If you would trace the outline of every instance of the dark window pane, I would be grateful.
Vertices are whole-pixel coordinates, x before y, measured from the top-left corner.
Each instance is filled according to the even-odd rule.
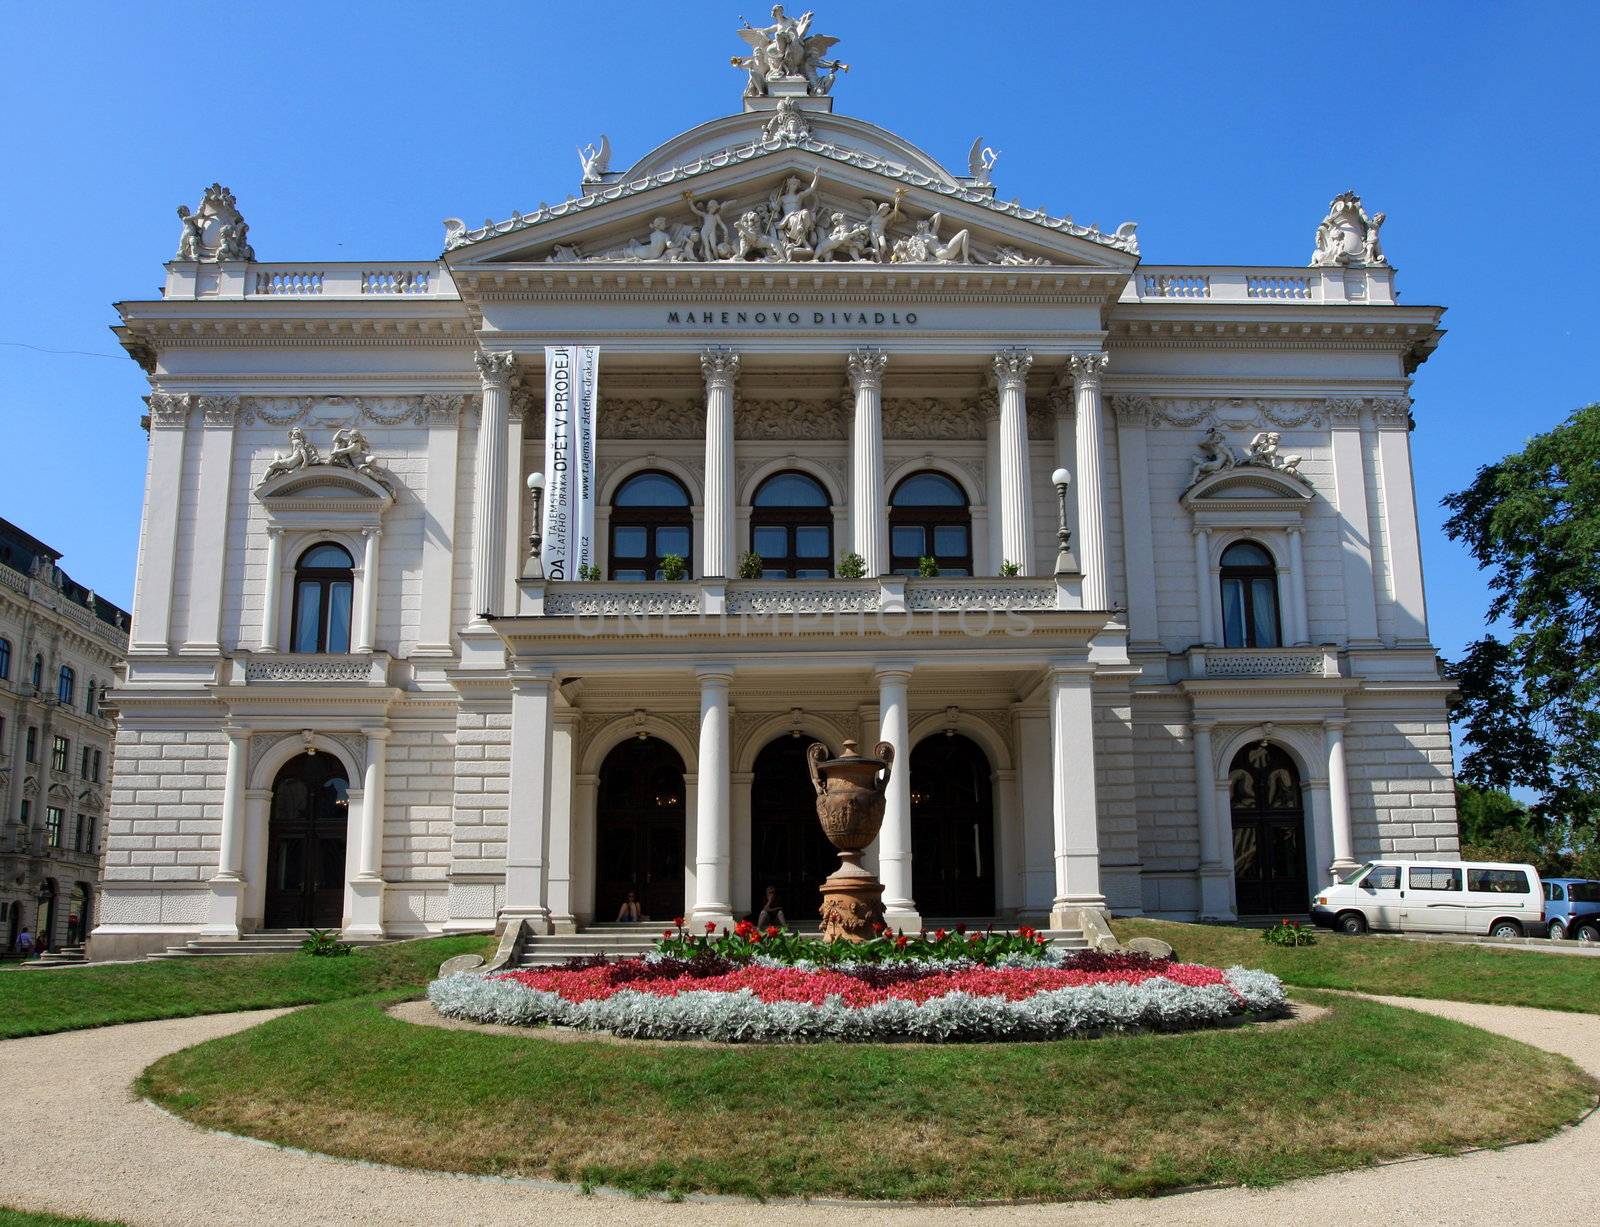
[[[958,567],[952,567],[941,564],[939,569],[941,577],[965,577],[970,574],[966,568]]]
[[[1409,887],[1413,890],[1446,891],[1459,891],[1461,884],[1459,870],[1442,868],[1412,867],[1409,871]]]
[[[347,551],[337,544],[329,543],[323,543],[310,548],[301,558],[298,565],[303,568],[348,569],[354,566],[351,557]]]
[[[643,581],[646,577],[645,572],[639,569],[623,569],[614,571],[615,578],[620,581],[635,582]]]
[[[761,484],[754,497],[752,505],[763,507],[826,507],[830,504],[823,488],[815,479],[800,473],[786,472],[774,475]]]
[[[1268,578],[1257,578],[1251,581],[1252,611],[1255,635],[1254,647],[1278,647],[1278,622],[1275,580]]]
[[[316,885],[321,888],[326,888],[336,886],[344,881],[346,856],[345,849],[345,841],[341,839],[321,839],[321,876]]]
[[[1223,625],[1223,644],[1228,647],[1246,647],[1246,636],[1243,585],[1238,580],[1224,579],[1221,586]]]
[[[297,617],[293,636],[292,651],[313,653],[318,650],[318,623],[320,608],[321,584],[314,582],[301,582],[297,587]]]
[[[351,582],[339,581],[330,585],[330,602],[327,651],[331,653],[349,652],[352,590]]]
[[[935,557],[964,557],[968,552],[968,531],[965,525],[938,525],[934,527]]]
[[[781,526],[755,526],[752,532],[753,550],[764,558],[780,558],[788,555],[787,536],[787,529]]]
[[[891,500],[894,506],[937,506],[966,507],[966,498],[960,487],[950,478],[936,472],[920,472],[907,478],[896,487]]]
[[[830,544],[831,530],[828,526],[802,525],[795,528],[795,556],[802,558],[827,558],[831,555]]]
[[[1467,874],[1468,890],[1477,892],[1527,894],[1530,890],[1526,872],[1518,870],[1482,869],[1468,869]]]
[[[277,887],[281,890],[297,890],[303,885],[303,841],[298,839],[283,839],[278,846],[279,857],[276,868]]]
[[[924,530],[919,526],[895,525],[892,530],[892,554],[904,557],[920,557],[925,555]]]
[[[1229,546],[1222,554],[1221,565],[1226,566],[1252,567],[1273,566],[1273,559],[1262,547],[1248,542],[1238,542]]]
[[[642,558],[647,554],[648,530],[641,526],[615,526],[614,531],[613,553],[616,557],[627,558]]]
[[[657,528],[655,534],[655,554],[659,558],[671,553],[687,559],[690,549],[690,528],[683,526],[663,526]]]
[[[830,572],[826,569],[797,569],[795,573],[795,578],[800,579],[818,579],[829,578]]]
[[[762,569],[761,578],[766,579],[782,579],[789,578],[787,570],[780,569]]]
[[[640,507],[680,507],[689,505],[689,499],[681,484],[671,477],[660,473],[648,472],[636,475],[625,482],[614,497],[614,505]]]

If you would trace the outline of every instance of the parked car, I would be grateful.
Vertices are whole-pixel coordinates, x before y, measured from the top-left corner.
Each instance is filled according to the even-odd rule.
[[[1545,934],[1543,886],[1534,866],[1517,864],[1395,860],[1369,862],[1345,877],[1344,881],[1318,891],[1311,909],[1311,919],[1318,925],[1354,935],[1371,930],[1476,934],[1501,937],[1540,936]]]
[[[1554,939],[1573,938],[1581,942],[1600,942],[1600,881],[1574,878],[1550,878],[1543,881],[1546,918],[1549,922],[1549,936]]]

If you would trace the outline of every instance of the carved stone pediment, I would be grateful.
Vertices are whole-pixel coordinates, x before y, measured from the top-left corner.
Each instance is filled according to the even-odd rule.
[[[1210,505],[1241,502],[1262,506],[1272,503],[1285,503],[1298,507],[1315,497],[1311,485],[1296,474],[1282,470],[1253,465],[1240,465],[1207,474],[1185,491],[1181,501],[1187,507],[1197,503]]]

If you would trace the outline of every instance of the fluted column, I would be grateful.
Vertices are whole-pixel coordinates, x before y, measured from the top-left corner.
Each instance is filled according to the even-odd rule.
[[[1078,543],[1080,567],[1083,574],[1083,604],[1085,609],[1104,610],[1110,605],[1106,558],[1102,455],[1103,419],[1101,376],[1108,363],[1108,354],[1074,354],[1070,360],[1074,381],[1076,408],[1075,452],[1077,476],[1076,488],[1079,520]]]
[[[732,677],[731,665],[700,665],[696,670],[701,693],[699,755],[697,774],[695,864],[695,900],[692,917],[697,930],[709,922],[719,927],[732,925],[730,868],[731,858],[731,786],[729,688]]]
[[[474,509],[474,540],[471,613],[474,619],[499,611],[503,600],[506,550],[507,448],[509,412],[510,380],[515,369],[515,354],[480,352],[474,356],[482,382],[482,410],[477,440]]]
[[[1324,720],[1324,727],[1332,833],[1332,873],[1343,874],[1356,867],[1357,863],[1353,857],[1353,829],[1343,737],[1345,723],[1343,719]],[[1325,873],[1331,867],[1319,866]]]
[[[892,928],[916,933],[923,925],[914,901],[912,862],[908,685],[911,674],[906,668],[885,667],[875,671],[879,689],[880,739],[891,744],[895,753],[886,793],[884,817],[878,840],[878,872],[884,887],[883,902],[886,923]]]
[[[363,528],[364,540],[363,564],[358,631],[354,648],[355,653],[367,653],[375,650],[376,641],[378,569],[381,529],[377,527]]]
[[[217,872],[210,881],[211,894],[206,924],[201,935],[212,938],[237,938],[239,934],[239,919],[244,887],[243,862],[245,785],[249,751],[249,732],[229,725],[224,730],[228,738],[218,855]]]
[[[884,575],[889,569],[886,509],[883,487],[883,442],[881,413],[882,379],[888,355],[877,349],[859,348],[850,355],[847,364],[854,401],[852,428],[850,508],[851,548],[865,561],[865,575],[872,576]]]
[[[278,639],[281,602],[283,527],[268,525],[264,583],[264,592],[258,650],[265,652],[279,651]]]
[[[700,572],[707,577],[731,577],[735,575],[734,412],[736,383],[740,367],[739,355],[731,350],[714,348],[702,352],[701,365],[706,387],[706,426],[704,480],[705,498],[703,555]]]
[[[1002,557],[994,568],[997,572],[1006,561],[1017,564],[1022,575],[1032,574],[1034,567],[1032,540],[1032,510],[1026,412],[1026,379],[1033,360],[1030,351],[1012,348],[996,354],[993,361],[999,403],[1001,547]]]

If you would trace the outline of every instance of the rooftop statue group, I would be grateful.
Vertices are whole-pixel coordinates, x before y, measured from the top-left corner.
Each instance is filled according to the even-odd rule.
[[[687,191],[682,198],[696,221],[673,223],[664,215],[653,218],[644,237],[591,256],[575,245],[556,245],[548,259],[559,264],[584,260],[693,262],[697,261],[848,262],[1021,265],[1046,263],[1009,246],[999,248],[991,261],[975,255],[967,229],[941,236],[942,213],[913,220],[900,209],[905,189],[898,189],[890,201],[863,199],[864,214],[822,206],[819,171],[808,181],[791,174],[764,199],[736,212],[726,200],[697,200]],[[903,219],[910,224],[909,232],[891,233],[891,225]]]
[[[1328,214],[1317,227],[1314,252],[1310,262],[1312,267],[1349,266],[1385,266],[1388,262],[1380,247],[1379,232],[1387,216],[1382,212],[1368,216],[1357,193],[1347,191],[1336,197],[1330,204]]]
[[[813,12],[807,11],[798,18],[786,16],[783,5],[774,5],[771,11],[772,25],[752,28],[743,18],[739,36],[747,45],[750,54],[732,57],[730,64],[748,74],[744,97],[768,97],[772,84],[783,81],[804,82],[807,96],[824,96],[829,93],[838,74],[849,70],[849,65],[825,57],[839,39],[810,33]]]
[[[186,205],[178,205],[177,212],[182,228],[176,259],[188,261],[253,261],[256,255],[248,240],[249,227],[237,209],[234,193],[216,182],[204,190],[201,204],[192,212]]]
[[[327,465],[348,469],[371,479],[388,491],[393,488],[388,477],[381,469],[363,432],[353,427],[338,429],[333,436],[328,456],[323,457],[315,445],[311,443],[302,427],[291,427],[288,434],[289,452],[275,454],[261,478],[262,485],[274,478],[309,467]]]

